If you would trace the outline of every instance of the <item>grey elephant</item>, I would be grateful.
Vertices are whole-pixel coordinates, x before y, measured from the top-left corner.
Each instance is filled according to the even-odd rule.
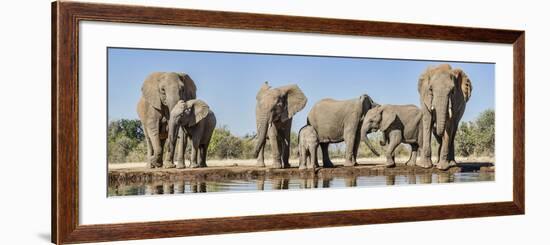
[[[432,132],[439,144],[437,169],[445,170],[456,164],[454,152],[454,139],[459,123],[472,92],[472,84],[469,78],[463,70],[459,69],[453,69],[449,64],[443,64],[438,66],[428,68],[420,77],[418,83],[418,88],[423,116],[423,143],[426,147],[422,148],[419,160],[419,165],[427,168],[432,166],[430,141]]]
[[[137,105],[137,112],[143,127],[147,149],[147,168],[163,167],[163,148],[168,135],[167,124],[170,117],[170,111],[176,104],[180,100],[187,100],[196,98],[196,87],[194,82],[187,74],[171,72],[154,72],[147,77],[144,81],[141,89],[142,95]],[[182,132],[179,137],[181,141],[178,149],[178,162],[183,164],[184,158],[184,152],[186,145],[186,138]],[[173,167],[172,159],[174,155],[173,152],[167,162],[169,164],[164,164],[165,168]]]
[[[417,150],[422,147],[422,112],[416,105],[383,105],[378,107],[373,108],[366,113],[361,129],[361,135],[368,142],[367,134],[379,130],[383,133],[381,144],[386,147],[385,152],[387,161],[385,167],[391,167],[395,166],[394,152],[397,146],[401,143],[409,144],[411,147],[411,156],[405,165],[412,166],[416,166]]]
[[[272,168],[282,168],[289,167],[290,143],[290,136],[292,124],[292,117],[304,108],[307,102],[307,98],[298,86],[294,84],[275,88],[271,88],[266,81],[261,87],[256,96],[256,106],[257,142],[255,148],[255,155],[259,166],[265,166],[264,159],[264,149],[267,138],[270,140],[271,150],[273,161]]]
[[[329,143],[338,143],[344,141],[346,145],[345,154],[345,161],[344,166],[353,166],[357,164],[357,153],[360,142],[360,128],[362,120],[368,110],[374,107],[379,106],[366,93],[358,98],[347,100],[343,100],[325,99],[321,100],[314,105],[308,115],[307,119],[308,125],[312,125],[317,133],[322,152],[323,162],[323,167],[334,167],[329,157],[328,148]],[[378,155],[378,153],[368,141],[366,141],[367,145],[372,152]]]
[[[197,99],[185,101],[181,100],[175,105],[170,114],[168,136],[169,146],[172,150],[176,145],[176,141],[179,129],[181,128],[186,131],[186,135],[190,138],[192,144],[191,153],[191,161],[190,166],[191,168],[202,167],[206,167],[206,157],[209,144],[216,125],[216,118],[213,112],[205,102]],[[185,164],[178,164],[177,168],[185,168]]]
[[[305,125],[300,129],[298,134],[299,160],[299,169],[304,169],[308,168],[313,169],[318,167],[317,156],[317,150],[319,142],[318,141],[317,134],[314,128],[310,125]]]

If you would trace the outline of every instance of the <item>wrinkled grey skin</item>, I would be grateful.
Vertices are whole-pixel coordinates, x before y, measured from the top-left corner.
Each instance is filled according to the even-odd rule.
[[[310,125],[306,125],[301,128],[298,134],[299,160],[299,169],[307,169],[305,168],[313,169],[318,167],[317,156],[317,150],[319,142],[318,141],[317,134],[314,128]]]
[[[296,84],[275,88],[271,88],[266,81],[257,93],[256,114],[257,136],[257,142],[255,148],[255,155],[258,166],[265,166],[264,159],[264,149],[267,138],[270,142],[273,161],[272,168],[284,168],[290,166],[288,161],[290,153],[290,135],[292,123],[292,117],[304,108],[307,102],[307,98]]]
[[[368,142],[367,134],[379,130],[383,133],[383,138],[380,144],[386,147],[385,151],[387,162],[386,167],[395,167],[394,151],[400,143],[410,144],[411,148],[411,155],[406,164],[408,166],[416,166],[417,149],[422,148],[422,112],[416,105],[383,105],[378,107],[373,108],[366,113],[361,129],[361,136]]]
[[[190,168],[206,167],[206,156],[210,140],[216,125],[216,117],[205,102],[201,100],[194,99],[186,101],[181,100],[172,108],[169,124],[168,136],[169,146],[172,150],[176,145],[176,139],[180,128],[186,131],[186,135],[190,138],[192,145]],[[185,168],[185,165],[178,163],[177,168]]]
[[[328,145],[331,143],[338,143],[344,141],[346,145],[345,158],[344,166],[353,166],[357,164],[356,158],[358,149],[360,142],[360,128],[362,120],[367,111],[373,107],[378,106],[368,95],[364,94],[358,98],[346,100],[323,99],[316,103],[308,114],[308,125],[312,125],[317,133],[323,156],[323,167],[333,167],[333,163],[330,160],[328,153]],[[366,141],[367,145],[374,154],[379,155],[370,144]]]
[[[179,100],[187,100],[196,98],[196,87],[194,82],[187,74],[171,72],[154,72],[147,77],[143,83],[141,90],[142,94],[137,106],[137,112],[143,127],[147,149],[147,168],[163,167],[162,157],[163,155],[163,147],[168,136],[168,121],[170,117],[170,111]],[[178,163],[184,163],[184,152],[186,145],[186,138],[181,132],[180,137],[180,148],[178,148]],[[173,153],[164,166],[166,168],[173,167],[172,161]]]
[[[436,165],[438,169],[445,170],[456,164],[454,153],[454,140],[457,128],[465,109],[466,104],[470,97],[472,92],[472,85],[470,80],[466,74],[460,69],[453,69],[447,64],[443,64],[438,66],[429,68],[420,76],[418,84],[418,91],[420,95],[421,108],[423,113],[423,143],[426,147],[422,148],[418,164],[423,167],[427,168],[432,166],[430,141],[432,132],[439,144],[438,155],[438,161]]]

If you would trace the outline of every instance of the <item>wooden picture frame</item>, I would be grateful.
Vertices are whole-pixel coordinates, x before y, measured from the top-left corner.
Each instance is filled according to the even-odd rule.
[[[524,91],[525,31],[382,22],[243,13],[136,6],[97,4],[61,1],[52,3],[52,92],[52,137],[51,182],[52,242],[59,244],[157,238],[260,231],[372,224],[523,214],[525,210],[524,185],[525,181],[524,168]],[[90,225],[79,225],[79,79],[79,22],[84,20],[114,22],[201,27],[276,31],[399,38],[480,42],[513,45],[513,118],[513,201],[502,202],[378,209],[353,210],[322,212],[197,219],[135,223]]]

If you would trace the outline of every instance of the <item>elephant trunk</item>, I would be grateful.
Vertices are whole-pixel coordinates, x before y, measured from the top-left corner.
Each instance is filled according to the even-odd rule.
[[[177,116],[173,115],[172,115],[168,122],[168,137],[169,147],[169,151],[171,154],[171,156],[174,152],[175,145],[177,140],[177,138],[179,131],[178,119]]]
[[[257,136],[257,142],[255,148],[254,154],[255,158],[257,158],[261,149],[262,149],[265,144],[267,135],[267,132],[269,124],[270,119],[269,121],[268,115],[267,113],[263,113],[257,120],[258,129]]]
[[[368,148],[377,156],[381,156],[380,155],[375,149],[369,140],[367,136],[368,132],[369,134],[371,130],[371,127],[367,126],[368,127],[362,127],[361,130],[361,134],[360,134]]]
[[[449,108],[449,98],[438,100],[442,102],[435,108],[436,110],[436,133],[438,136],[442,136],[445,129],[447,118],[447,113],[450,109]]]

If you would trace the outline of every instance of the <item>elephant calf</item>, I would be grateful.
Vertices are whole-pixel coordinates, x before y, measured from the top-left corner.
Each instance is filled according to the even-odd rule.
[[[318,167],[317,156],[317,150],[319,142],[318,139],[317,134],[314,128],[310,125],[306,125],[300,129],[298,136],[299,154],[299,169],[312,168],[312,169]]]
[[[192,146],[191,161],[190,168],[202,167],[206,167],[206,156],[210,140],[216,125],[216,117],[205,102],[201,100],[194,99],[186,101],[181,100],[175,105],[170,114],[169,127],[169,140],[171,149],[175,148],[179,127],[183,128],[191,140]],[[178,164],[177,168],[185,168],[185,164]]]
[[[406,165],[411,166],[415,166],[418,149],[422,147],[422,111],[414,105],[381,105],[383,106],[373,108],[367,112],[363,121],[361,136],[368,140],[366,135],[377,130],[383,131],[383,138],[381,144],[386,146],[385,152],[387,160],[386,166],[391,167],[395,166],[394,156],[394,152],[397,146],[401,143],[405,143],[411,145],[411,156]]]

